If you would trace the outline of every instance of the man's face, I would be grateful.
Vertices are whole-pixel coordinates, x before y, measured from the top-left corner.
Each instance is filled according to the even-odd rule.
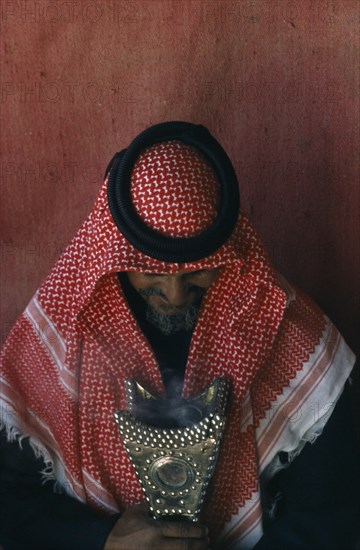
[[[209,270],[205,269],[197,271],[184,271],[169,275],[163,274],[148,274],[136,272],[127,272],[128,278],[131,284],[157,313],[163,315],[176,315],[185,313],[188,309],[195,305],[206,291],[216,279],[218,273],[218,269]]]

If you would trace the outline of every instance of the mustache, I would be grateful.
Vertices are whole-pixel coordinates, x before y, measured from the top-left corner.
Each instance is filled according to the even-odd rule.
[[[156,287],[148,287],[150,288],[142,289],[138,288],[136,289],[141,296],[146,297],[156,295],[163,297],[165,297],[164,293],[162,292],[160,288]]]
[[[145,289],[141,289],[137,288],[138,293],[144,298],[152,296],[159,296],[166,299],[166,296],[159,287],[150,287]],[[182,307],[180,306],[166,305],[166,303],[162,305],[162,311],[177,312],[180,314],[182,314],[188,310],[190,306],[186,306]],[[197,305],[197,302],[202,298],[205,293],[205,289],[192,285],[188,290],[196,293],[196,300],[195,305]]]

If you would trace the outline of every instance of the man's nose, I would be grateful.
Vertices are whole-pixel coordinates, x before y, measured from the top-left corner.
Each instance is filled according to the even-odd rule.
[[[176,278],[169,278],[161,289],[166,299],[167,304],[176,307],[180,307],[186,304],[188,291],[186,283]]]

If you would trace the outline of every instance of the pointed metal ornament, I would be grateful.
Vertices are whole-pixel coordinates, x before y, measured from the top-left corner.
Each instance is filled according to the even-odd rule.
[[[179,517],[192,521],[198,521],[208,485],[214,471],[225,424],[225,410],[229,388],[229,381],[225,378],[215,378],[211,384],[200,394],[192,398],[166,399],[157,399],[137,382],[133,380],[126,380],[126,396],[128,409],[116,412],[114,416],[121,436],[147,500],[154,518]]]

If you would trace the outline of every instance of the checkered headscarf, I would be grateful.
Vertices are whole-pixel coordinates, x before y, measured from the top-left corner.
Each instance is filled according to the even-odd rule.
[[[131,175],[131,195],[137,214],[148,226],[168,236],[175,237],[188,237],[200,234],[214,222],[217,215],[219,203],[219,183],[214,169],[203,155],[193,147],[175,140],[155,144],[140,154]]]

